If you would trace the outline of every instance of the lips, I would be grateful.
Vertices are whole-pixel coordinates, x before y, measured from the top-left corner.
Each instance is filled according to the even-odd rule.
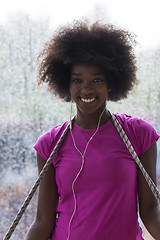
[[[94,101],[95,101],[96,98],[95,97],[93,98],[84,98],[80,97],[81,101],[85,103],[90,103]]]

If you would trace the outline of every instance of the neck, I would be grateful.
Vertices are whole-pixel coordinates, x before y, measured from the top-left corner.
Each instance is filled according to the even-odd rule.
[[[78,111],[77,110],[77,114],[75,118],[75,121],[80,127],[88,129],[92,129],[97,128],[100,117],[101,116],[101,118],[99,126],[101,126],[107,122],[110,118],[111,117],[109,111],[108,113],[107,109],[103,109],[102,111],[95,114],[96,113],[92,114],[84,114]],[[100,115],[102,114],[102,116]]]

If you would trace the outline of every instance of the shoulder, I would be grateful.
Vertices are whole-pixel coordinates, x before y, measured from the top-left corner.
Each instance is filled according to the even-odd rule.
[[[138,155],[140,155],[144,153],[153,143],[153,142],[157,141],[160,136],[156,131],[152,125],[148,122],[142,119],[137,117],[133,117],[126,114],[117,114],[117,113],[113,115],[115,115],[122,127],[126,133],[129,139],[134,146],[137,150]]]
[[[53,139],[55,142],[58,137],[59,139],[59,135],[61,135],[65,129],[69,121],[68,121],[60,125],[58,125],[56,126],[51,128],[51,129],[40,136],[37,141],[44,142],[48,141],[46,142],[50,143],[48,142],[52,143]]]
[[[66,121],[66,122],[60,125],[53,127],[48,131],[42,134],[38,139],[34,146],[34,148],[41,156],[42,157],[46,160],[50,154],[50,153],[51,150],[54,144],[55,146],[57,142],[67,126],[69,122],[70,121]]]
[[[129,115],[125,114],[121,114],[118,113],[114,114],[119,121],[122,126],[127,127],[131,129],[133,129],[140,132],[139,133],[139,134],[144,131],[155,131],[155,130],[152,125],[148,122],[138,117],[133,117]]]

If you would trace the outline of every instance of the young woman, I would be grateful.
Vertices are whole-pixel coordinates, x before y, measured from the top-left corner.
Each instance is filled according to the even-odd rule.
[[[133,36],[128,33],[113,26],[97,23],[90,25],[84,22],[76,22],[72,25],[60,29],[47,44],[40,56],[42,59],[40,65],[38,83],[47,82],[50,90],[64,100],[76,103],[77,111],[74,121],[61,146],[54,158],[51,166],[41,183],[39,191],[38,206],[36,218],[26,236],[26,240],[45,240],[49,238],[53,240],[82,240],[86,239],[93,240],[143,240],[142,232],[138,222],[138,205],[141,219],[148,230],[155,239],[160,240],[160,209],[147,183],[112,122],[111,115],[106,106],[107,100],[116,101],[126,97],[136,81],[136,63],[132,45],[134,41]],[[125,131],[144,167],[152,179],[156,183],[156,142],[159,136],[150,124],[138,118],[133,118],[124,114],[114,114]],[[38,169],[41,170],[68,123],[68,121],[63,124],[53,128],[39,138],[34,147],[37,152]]]

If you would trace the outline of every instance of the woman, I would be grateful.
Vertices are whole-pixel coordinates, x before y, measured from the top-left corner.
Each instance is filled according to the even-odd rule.
[[[39,70],[39,84],[46,81],[50,90],[64,100],[76,102],[77,112],[73,123],[59,150],[53,160],[49,170],[40,185],[36,218],[26,236],[26,240],[47,240],[49,237],[54,240],[81,240],[85,239],[94,240],[138,240],[143,239],[141,229],[138,223],[137,210],[138,203],[141,219],[148,230],[155,239],[160,240],[160,210],[156,201],[142,174],[117,131],[111,119],[111,115],[106,106],[107,100],[116,101],[125,98],[136,82],[136,63],[132,45],[134,41],[133,36],[127,32],[108,25],[104,25],[97,23],[90,25],[84,22],[76,22],[72,25],[60,29],[47,44],[40,56],[42,58]],[[138,118],[133,118],[124,114],[114,114],[125,131],[142,163],[152,179],[156,183],[156,142],[159,136],[150,124]],[[41,170],[68,123],[68,121],[63,124],[53,128],[39,138],[34,147],[37,152],[38,169]]]

